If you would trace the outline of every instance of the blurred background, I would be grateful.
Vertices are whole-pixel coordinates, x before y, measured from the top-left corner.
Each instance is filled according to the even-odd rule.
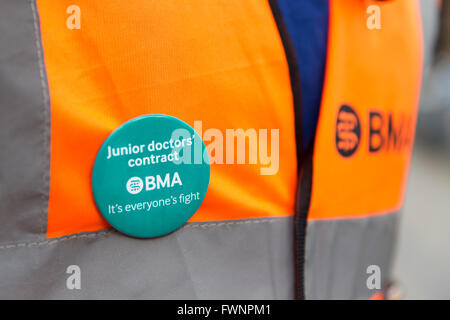
[[[450,0],[435,1],[431,0],[421,0],[425,50],[425,59],[424,74],[416,137],[403,213],[401,219],[394,268],[394,277],[401,291],[404,299],[450,299]]]

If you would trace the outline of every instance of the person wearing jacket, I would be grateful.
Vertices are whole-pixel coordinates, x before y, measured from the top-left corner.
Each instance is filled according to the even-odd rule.
[[[366,299],[383,295],[390,281],[390,266],[399,214],[402,206],[413,142],[421,79],[423,47],[419,2],[414,0],[290,1],[286,0],[168,1],[9,0],[0,2],[0,298],[65,299],[96,298],[215,299]],[[209,185],[199,208],[182,227],[155,237],[135,237],[124,234],[102,211],[98,193],[107,193],[117,171],[106,175],[98,190],[95,185],[96,159],[104,143],[133,118],[164,114],[184,121],[194,140],[201,137],[210,159]],[[138,178],[127,184],[130,195],[143,189]],[[165,134],[162,124],[134,130],[144,134],[149,129]],[[134,145],[130,141],[129,152],[121,156],[129,161]]]

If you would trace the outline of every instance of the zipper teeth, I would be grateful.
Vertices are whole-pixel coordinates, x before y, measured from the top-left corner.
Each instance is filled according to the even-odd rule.
[[[295,210],[294,227],[295,277],[295,299],[305,299],[304,275],[305,253],[306,222],[309,207],[312,177],[312,147],[308,155],[304,155],[303,144],[303,132],[302,109],[301,98],[300,75],[295,50],[290,38],[279,7],[277,0],[268,0],[273,16],[278,28],[279,33],[284,49],[288,65],[290,78],[291,88],[293,96],[293,100],[295,120],[295,135],[297,150],[297,166],[299,174],[296,198]]]
[[[307,217],[309,210],[311,197],[312,183],[313,163],[312,161],[313,149],[311,146],[304,156],[302,163],[302,169],[300,179],[299,187],[297,191],[296,202],[295,222],[296,252],[296,272],[297,290],[296,295],[297,299],[305,300],[305,264],[306,244],[307,222]]]

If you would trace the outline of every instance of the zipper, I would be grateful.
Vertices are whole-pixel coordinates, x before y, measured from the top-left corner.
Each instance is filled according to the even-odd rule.
[[[283,19],[277,0],[269,0],[269,4],[280,35],[288,65],[293,99],[295,122],[295,135],[297,150],[297,170],[299,174],[296,198],[294,220],[294,244],[295,266],[295,298],[301,300],[305,299],[305,279],[304,275],[305,257],[305,250],[307,218],[311,196],[312,178],[312,159],[314,142],[307,150],[303,150],[303,127],[301,95],[300,76],[295,49],[289,36],[288,31]]]

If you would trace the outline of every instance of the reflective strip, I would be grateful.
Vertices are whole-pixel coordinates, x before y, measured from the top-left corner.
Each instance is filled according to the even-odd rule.
[[[50,135],[50,110],[48,98],[47,81],[45,76],[39,34],[39,24],[34,1],[21,1],[0,1],[0,164],[0,245],[24,241],[34,241],[45,237],[47,220],[50,149],[49,143]]]
[[[398,213],[389,214],[363,218],[323,220],[309,221],[307,226],[305,272],[306,299],[368,299],[379,290],[367,288],[367,279],[371,274],[367,274],[367,267],[371,265],[379,266],[381,273],[381,286],[385,285],[389,280],[391,268],[391,258],[393,253],[395,236],[398,219]]]
[[[95,298],[216,299],[292,299],[294,291],[293,248],[292,218],[270,218],[213,222],[215,223],[190,223],[181,229],[165,237],[146,240],[130,238],[111,230],[87,233],[10,247],[0,247],[0,281],[1,285],[0,298],[57,298],[61,299],[86,298]],[[70,275],[65,272],[69,265],[78,265],[81,271],[81,290],[68,290],[65,282]]]

